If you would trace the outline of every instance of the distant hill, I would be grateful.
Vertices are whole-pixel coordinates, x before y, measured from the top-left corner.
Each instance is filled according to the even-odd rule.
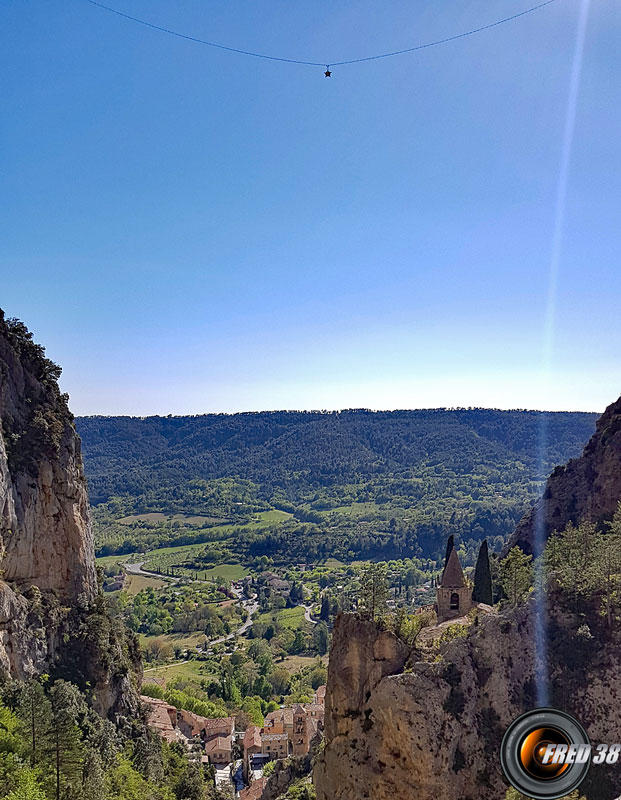
[[[274,507],[294,516],[265,534],[262,544],[253,540],[254,551],[274,555],[288,551],[291,557],[332,555],[337,540],[346,541],[335,553],[344,558],[375,554],[389,557],[435,552],[448,530],[466,539],[508,535],[540,491],[544,479],[553,467],[579,454],[595,428],[597,414],[565,412],[547,414],[548,442],[542,463],[538,463],[541,412],[474,409],[460,410],[437,409],[408,411],[270,412],[184,417],[85,417],[77,419],[92,504],[101,504],[121,515],[151,512],[206,514],[235,521],[236,516]],[[221,479],[233,479],[224,488]]]

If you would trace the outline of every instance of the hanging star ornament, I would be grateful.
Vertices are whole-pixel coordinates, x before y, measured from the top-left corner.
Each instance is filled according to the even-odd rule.
[[[330,78],[332,75],[332,74],[329,68],[329,65],[326,66],[326,72],[325,70],[324,74],[326,78]]]

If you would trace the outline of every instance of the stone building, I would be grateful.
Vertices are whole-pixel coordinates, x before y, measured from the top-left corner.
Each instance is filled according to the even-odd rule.
[[[261,737],[262,745],[262,754],[268,756],[272,760],[288,758],[289,752],[289,737],[287,733],[283,732],[281,733],[263,733]]]
[[[472,588],[466,581],[456,550],[451,547],[442,576],[436,588],[436,608],[438,623],[464,616],[472,609]]]
[[[254,725],[250,725],[244,733],[243,744],[244,757],[243,770],[243,775],[246,782],[249,782],[249,777],[252,771],[252,760],[254,756],[262,753],[261,729]]]
[[[211,764],[217,765],[228,764],[232,761],[232,738],[229,734],[228,736],[218,736],[208,741],[205,745],[205,756]]]

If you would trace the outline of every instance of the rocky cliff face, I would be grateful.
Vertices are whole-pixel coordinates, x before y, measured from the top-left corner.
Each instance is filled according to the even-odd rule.
[[[81,593],[92,597],[96,590],[93,538],[89,520],[88,499],[80,452],[80,445],[65,398],[59,392],[52,365],[46,365],[43,358],[37,359],[36,347],[26,338],[11,334],[11,329],[4,321],[0,326],[0,420],[3,435],[0,439],[0,533],[5,551],[1,564],[4,579],[25,588],[33,584],[43,590],[54,590],[61,598],[74,599]]]
[[[326,744],[313,775],[319,800],[502,800],[508,788],[500,771],[499,748],[504,731],[515,717],[534,706],[537,676],[533,650],[533,616],[528,605],[506,616],[489,615],[465,637],[451,641],[438,661],[419,661],[404,669],[410,652],[396,637],[355,616],[341,616],[337,621],[330,661],[326,713]],[[595,613],[589,629],[576,632],[569,612],[559,607],[550,624],[550,668],[553,704],[575,714],[582,721],[594,741],[617,741],[621,727],[621,709],[618,701],[621,655],[618,643],[594,649],[592,635],[608,637]],[[619,770],[601,770],[596,774],[592,769],[588,800],[611,800],[619,794],[621,775]]]
[[[6,319],[0,310],[0,610],[0,673],[18,678],[55,671],[85,687],[92,686],[94,705],[103,713],[122,711],[127,699],[131,699],[130,672],[140,659],[120,626],[108,617],[98,593],[87,490],[82,465],[80,444],[67,403],[57,384],[60,369],[47,359],[22,323]]]
[[[534,659],[535,624],[531,602],[511,612],[486,616],[464,635],[447,644],[433,659],[419,651],[410,652],[393,634],[353,615],[338,617],[330,657],[326,710],[326,744],[314,772],[319,800],[503,800],[507,787],[500,768],[499,748],[505,729],[519,714],[536,706],[536,687],[542,678]],[[596,601],[576,616],[573,605],[558,588],[551,587],[548,602],[548,644],[546,668],[550,679],[550,704],[574,715],[582,722],[593,742],[618,742],[621,729],[621,632],[607,628]],[[606,410],[582,456],[553,471],[540,504],[547,535],[585,517],[598,522],[611,517],[621,497],[621,399]],[[591,800],[613,800],[621,793],[621,769],[593,768],[580,791]],[[511,543],[532,553],[535,509],[520,523]]]
[[[621,498],[621,397],[616,402],[609,406],[597,422],[596,432],[589,441],[580,457],[569,461],[566,465],[557,467],[548,479],[543,496],[529,514],[521,521],[511,539],[509,546],[518,545],[527,553],[533,552],[535,522],[539,514],[542,519],[546,538],[555,530],[563,530],[569,522],[578,522],[585,517],[597,523],[611,518]]]

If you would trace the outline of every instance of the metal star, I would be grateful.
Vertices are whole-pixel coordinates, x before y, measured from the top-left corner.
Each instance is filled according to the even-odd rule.
[[[328,66],[324,74],[326,78],[330,78],[332,74]]]

